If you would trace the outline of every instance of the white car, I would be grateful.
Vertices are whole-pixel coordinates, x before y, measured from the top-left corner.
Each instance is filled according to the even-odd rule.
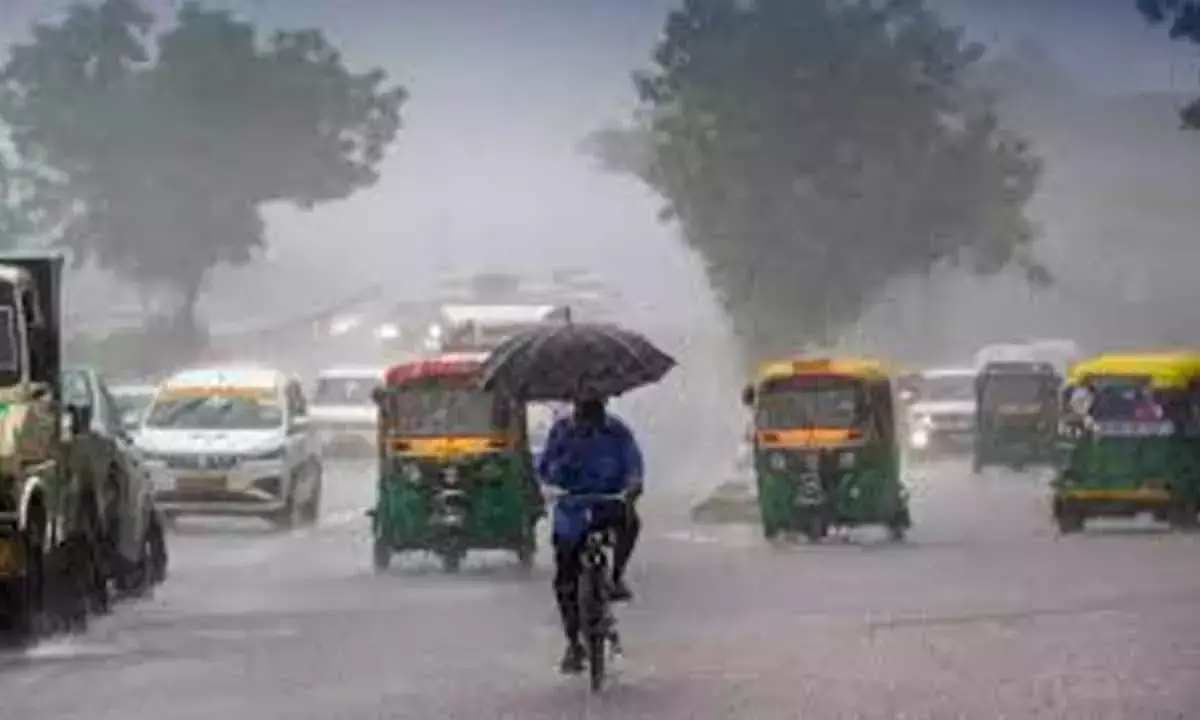
[[[970,455],[973,450],[976,411],[975,388],[976,371],[972,368],[936,368],[922,371],[915,382],[914,395],[908,407],[909,448],[915,456],[922,458],[949,455]]]
[[[262,517],[282,528],[313,524],[318,520],[323,472],[318,439],[310,424],[306,399],[298,379],[273,369],[251,366],[222,366],[181,371],[160,384],[136,434],[153,480],[156,503],[167,517],[186,515]]]
[[[320,372],[317,377],[310,412],[315,428],[320,435],[324,451],[330,455],[372,455],[376,452],[378,411],[373,399],[373,390],[383,382],[385,367],[333,367]]]

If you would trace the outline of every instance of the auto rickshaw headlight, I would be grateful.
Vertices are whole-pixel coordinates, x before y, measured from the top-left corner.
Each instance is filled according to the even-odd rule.
[[[768,461],[771,468],[777,471],[782,471],[786,469],[788,465],[786,453],[780,452],[774,452],[769,456]]]
[[[420,469],[415,463],[409,462],[403,462],[399,468],[400,476],[407,482],[416,484],[422,480]]]

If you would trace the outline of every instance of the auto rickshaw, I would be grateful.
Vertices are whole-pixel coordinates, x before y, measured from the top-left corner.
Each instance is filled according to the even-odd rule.
[[[370,513],[373,523],[373,564],[377,571],[386,570],[393,552],[422,551],[438,554],[446,572],[456,572],[469,550],[512,550],[523,567],[531,567],[536,549],[535,525],[544,513],[536,481],[526,428],[524,404],[475,388],[485,352],[442,356],[398,365],[387,370],[384,383],[374,394],[379,413],[377,503]]]
[[[1062,533],[1082,531],[1087,519],[1098,517],[1130,517],[1146,512],[1178,529],[1196,526],[1200,494],[1200,353],[1150,353],[1098,356],[1072,367],[1064,394],[1066,418],[1062,425],[1065,461],[1053,484],[1052,514]]]
[[[812,542],[818,542],[834,528],[877,524],[886,526],[894,540],[901,540],[911,525],[907,494],[900,477],[901,463],[896,431],[892,379],[884,364],[868,359],[818,359],[773,361],[762,366],[753,382],[743,389],[743,403],[752,410],[754,427],[753,454],[763,532],[769,540],[784,532],[800,531]]]
[[[1005,361],[988,363],[981,367],[976,378],[976,410],[973,469],[976,475],[989,466],[1001,466],[1019,472],[1030,466],[1054,466],[1059,458],[1057,429],[1058,425],[1059,395],[1063,380],[1052,364],[1044,362]]]

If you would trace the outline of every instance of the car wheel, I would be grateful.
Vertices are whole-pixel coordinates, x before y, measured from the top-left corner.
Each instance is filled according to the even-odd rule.
[[[323,473],[319,465],[317,465],[315,471],[314,487],[310,499],[305,503],[301,513],[301,520],[304,525],[309,526],[316,525],[319,519],[321,499],[323,484]]]

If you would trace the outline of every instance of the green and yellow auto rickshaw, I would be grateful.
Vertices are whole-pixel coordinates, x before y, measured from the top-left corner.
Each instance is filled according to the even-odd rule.
[[[784,532],[801,531],[812,543],[821,540],[833,528],[876,524],[886,526],[894,539],[902,539],[911,524],[907,493],[901,480],[901,463],[896,431],[892,379],[884,364],[868,359],[802,359],[771,362],[761,367],[754,381],[743,389],[743,403],[753,411],[753,453],[763,531],[768,540]]]
[[[981,368],[976,378],[976,416],[974,428],[973,472],[979,474],[985,467],[1000,466],[1019,472],[1031,466],[1055,466],[1058,460],[1058,419],[1062,379],[1052,364],[1041,362],[1005,362],[990,362]]]
[[[543,512],[526,431],[524,405],[475,387],[485,353],[445,355],[398,365],[387,370],[384,384],[374,393],[379,413],[377,502],[370,514],[373,520],[373,565],[379,572],[387,568],[393,552],[422,551],[438,554],[446,571],[455,573],[470,550],[506,550],[514,552],[523,567],[531,567],[536,549],[535,527]]]
[[[1129,517],[1146,512],[1176,528],[1195,527],[1200,506],[1200,353],[1173,352],[1098,356],[1072,367],[1064,394],[1063,465],[1053,484],[1052,514],[1063,534],[1082,530],[1087,519],[1101,517]]]

